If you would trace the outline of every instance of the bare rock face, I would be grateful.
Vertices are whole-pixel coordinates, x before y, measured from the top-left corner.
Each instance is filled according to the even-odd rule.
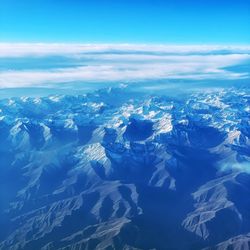
[[[183,226],[188,230],[196,234],[206,240],[215,241],[219,241],[229,237],[245,228],[245,230],[249,230],[249,215],[247,211],[250,207],[250,198],[248,198],[250,193],[249,184],[249,175],[242,173],[233,173],[213,180],[200,187],[193,195],[194,201],[195,201],[194,206],[195,210],[188,214],[183,223]],[[223,232],[218,225],[223,224]],[[246,178],[247,181],[241,180]]]
[[[195,94],[178,99],[134,93],[125,88],[103,90],[80,96],[53,96],[41,98],[14,98],[0,101],[0,232],[0,249],[41,249],[45,250],[58,249],[172,249],[183,250],[214,249],[219,250],[226,249],[249,250],[250,214],[250,130],[249,116],[250,97],[248,89],[239,91],[235,89]]]
[[[244,235],[238,235],[227,240],[212,247],[204,248],[204,250],[212,249],[213,250],[223,250],[227,249],[244,250],[249,250],[250,248],[250,234],[248,233]]]

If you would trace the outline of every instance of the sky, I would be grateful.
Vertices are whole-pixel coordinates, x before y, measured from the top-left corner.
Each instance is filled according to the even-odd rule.
[[[250,40],[250,0],[0,0],[0,42],[70,42],[93,43],[154,43],[187,44],[249,44]]]
[[[155,87],[157,81],[183,81],[200,81],[237,80],[242,81],[250,78],[250,0],[0,0],[0,90],[23,88],[37,88],[76,89],[80,86],[84,88],[90,83],[91,89],[95,84],[112,84],[148,82]]]

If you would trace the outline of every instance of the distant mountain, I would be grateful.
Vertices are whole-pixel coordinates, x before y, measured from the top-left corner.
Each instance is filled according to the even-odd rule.
[[[246,250],[250,248],[250,89],[219,89],[212,91],[204,91],[186,96],[172,97],[133,92],[125,87],[104,89],[89,94],[76,96],[53,96],[38,98],[15,98],[0,100],[0,249],[44,249],[91,249],[155,249],[160,250],[237,249]]]

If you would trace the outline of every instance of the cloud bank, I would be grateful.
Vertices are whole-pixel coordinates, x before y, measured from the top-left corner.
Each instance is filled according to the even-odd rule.
[[[221,80],[234,79],[243,79],[249,77],[249,72],[240,72],[228,70],[229,67],[246,64],[250,62],[250,46],[205,46],[189,45],[185,46],[169,45],[144,45],[122,44],[14,44],[2,43],[0,46],[0,60],[1,64],[6,66],[0,69],[0,88],[28,87],[33,86],[46,86],[60,83],[85,82],[93,82],[112,81],[123,82],[165,79],[189,79],[194,80],[217,79]],[[56,57],[57,58],[56,65],[51,67]]]

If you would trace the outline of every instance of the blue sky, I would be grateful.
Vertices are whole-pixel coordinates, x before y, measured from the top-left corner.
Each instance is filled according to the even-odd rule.
[[[124,42],[133,43],[156,43],[189,44],[249,44],[250,40],[250,0],[165,0],[63,0],[0,0],[0,42],[61,42],[120,43]]]

